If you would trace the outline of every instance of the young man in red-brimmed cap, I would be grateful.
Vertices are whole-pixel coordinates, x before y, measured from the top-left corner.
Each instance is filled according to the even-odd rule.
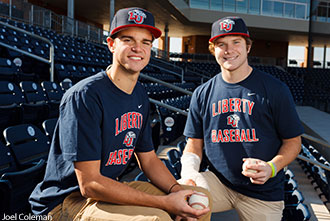
[[[210,219],[210,209],[196,210],[189,206],[185,199],[195,192],[178,184],[166,167],[158,158],[154,151],[149,120],[149,105],[148,98],[143,87],[138,81],[140,71],[148,64],[153,40],[161,35],[161,31],[155,27],[152,13],[140,8],[126,8],[118,11],[115,16],[111,25],[110,36],[107,40],[109,49],[113,55],[113,63],[104,71],[81,81],[68,90],[63,97],[60,107],[60,116],[56,126],[48,160],[46,172],[44,179],[34,190],[29,200],[32,206],[32,211],[36,214],[47,214],[55,220],[172,220],[170,216],[177,216],[179,221],[183,216],[189,220],[199,218]],[[125,169],[133,156],[133,152],[138,158],[140,167],[152,183],[136,181],[138,182],[120,183],[117,179]]]
[[[251,49],[252,43],[248,30],[243,20],[238,17],[225,17],[213,23],[209,48],[221,68],[221,73],[196,89],[192,97],[185,129],[183,134],[189,138],[184,153],[181,159],[182,167],[180,183],[201,186],[209,190],[213,198],[213,207],[212,212],[216,212],[236,209],[241,220],[280,221],[284,204],[284,174],[282,169],[295,159],[300,151],[303,128],[297,115],[293,98],[287,86],[277,79],[266,73],[251,67],[248,63],[247,56]],[[199,173],[200,162],[202,158],[203,148],[208,160],[208,171]]]

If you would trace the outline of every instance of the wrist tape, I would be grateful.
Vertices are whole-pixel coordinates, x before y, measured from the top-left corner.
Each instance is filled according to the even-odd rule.
[[[181,179],[185,180],[188,179],[194,179],[199,173],[200,165],[201,161],[200,157],[196,154],[191,152],[184,152],[181,158],[182,169],[181,170]]]

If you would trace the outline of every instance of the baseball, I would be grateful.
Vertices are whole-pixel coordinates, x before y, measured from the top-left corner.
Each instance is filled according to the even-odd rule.
[[[247,164],[255,164],[257,163],[256,159],[248,158],[250,159],[245,160],[245,161],[242,166],[243,171],[245,171],[253,173],[257,173],[257,171],[255,170],[250,169],[246,169]]]
[[[207,208],[209,204],[209,201],[208,196],[201,192],[197,192],[193,194],[189,197],[189,199],[188,203],[192,208],[197,209],[203,209]]]

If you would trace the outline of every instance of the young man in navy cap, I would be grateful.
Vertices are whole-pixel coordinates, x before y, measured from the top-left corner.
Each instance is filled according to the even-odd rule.
[[[142,85],[137,82],[141,70],[148,64],[153,40],[161,35],[161,31],[154,26],[154,19],[151,13],[141,8],[126,8],[118,11],[115,16],[111,25],[110,36],[107,40],[109,49],[113,54],[113,63],[104,71],[81,81],[68,90],[61,101],[59,119],[55,129],[44,179],[35,189],[31,195],[29,201],[35,214],[48,214],[55,220],[171,220],[172,215],[179,219],[195,220],[203,216],[203,220],[210,219],[210,209],[196,210],[188,205],[186,199],[194,192],[191,188],[186,190],[175,179],[155,154],[151,138],[151,131],[149,121],[149,102]],[[139,165],[151,182],[139,182],[121,183],[116,178],[123,172],[133,156],[134,152],[138,158]],[[198,191],[204,191],[201,187]]]
[[[221,68],[221,73],[196,89],[192,97],[184,134],[189,138],[183,155],[181,159],[182,169],[180,183],[202,186],[209,190],[213,198],[213,212],[225,211],[235,208],[241,220],[256,220],[260,221],[281,220],[284,203],[284,177],[283,168],[296,158],[301,149],[301,136],[303,129],[295,109],[295,104],[288,88],[285,84],[268,74],[251,67],[248,63],[247,56],[250,51],[252,44],[248,30],[243,20],[237,17],[225,17],[213,23],[209,49],[216,59]],[[200,163],[202,158],[203,148],[207,157],[209,169],[208,171],[199,173]]]

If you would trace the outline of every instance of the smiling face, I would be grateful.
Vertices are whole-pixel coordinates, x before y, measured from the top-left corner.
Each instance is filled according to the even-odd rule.
[[[245,69],[248,67],[247,56],[250,50],[251,46],[249,44],[248,47],[245,40],[242,36],[238,35],[228,35],[230,36],[221,37],[215,40],[214,43],[214,51],[215,57],[220,66],[221,66],[222,72],[233,72],[241,69]]]
[[[113,62],[112,66],[117,70],[127,73],[132,74],[137,74],[149,63],[153,38],[151,33],[147,29],[135,27],[131,27],[121,31],[116,35],[115,39],[108,38],[108,46],[110,50],[113,54]]]

